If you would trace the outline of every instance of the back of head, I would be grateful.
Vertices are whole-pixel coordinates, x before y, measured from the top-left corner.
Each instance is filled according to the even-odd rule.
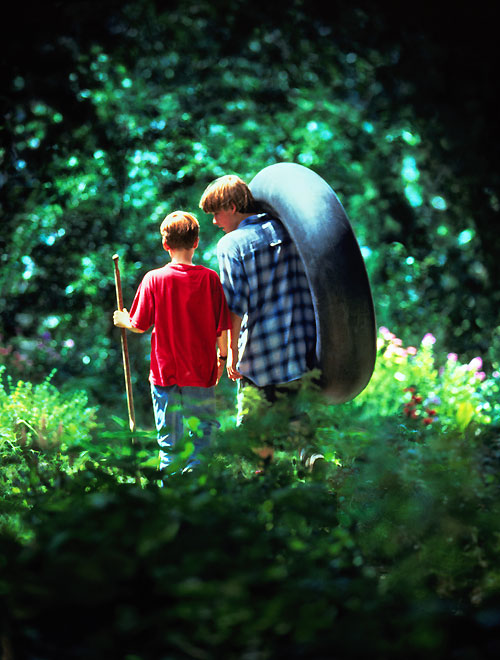
[[[254,198],[247,184],[239,177],[235,175],[225,175],[212,182],[205,190],[201,198],[199,206],[207,213],[214,213],[223,209],[228,209],[234,205],[237,213],[255,212],[257,206]]]
[[[199,223],[195,216],[189,213],[182,211],[174,211],[165,217],[160,226],[160,231],[163,243],[174,249],[188,249],[193,248],[199,236]]]

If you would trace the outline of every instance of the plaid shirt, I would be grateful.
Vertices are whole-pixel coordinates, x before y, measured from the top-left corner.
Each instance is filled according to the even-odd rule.
[[[221,280],[230,310],[242,318],[239,346],[238,371],[259,386],[289,382],[300,377],[310,369],[316,341],[315,315],[307,278],[297,249],[280,221],[266,214],[249,216],[241,222],[237,229],[225,235],[219,242],[217,248]]]

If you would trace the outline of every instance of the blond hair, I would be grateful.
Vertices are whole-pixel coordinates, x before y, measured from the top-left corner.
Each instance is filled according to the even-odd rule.
[[[253,210],[255,206],[255,200],[247,184],[239,177],[235,175],[225,175],[212,182],[205,190],[201,198],[199,205],[204,212],[209,213],[214,213],[220,210],[229,208],[234,204],[236,208],[236,212],[244,213]]]
[[[199,223],[194,215],[183,211],[174,211],[165,217],[160,226],[160,231],[163,243],[174,249],[188,249],[193,248],[199,236]]]

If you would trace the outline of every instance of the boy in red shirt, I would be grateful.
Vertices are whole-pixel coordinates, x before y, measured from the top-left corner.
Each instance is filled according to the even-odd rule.
[[[197,465],[199,451],[209,443],[212,430],[217,424],[215,417],[215,388],[224,370],[227,357],[227,331],[231,326],[230,315],[220,280],[216,272],[201,265],[193,265],[192,259],[199,242],[199,224],[194,215],[178,210],[165,217],[160,228],[163,247],[170,254],[171,262],[160,268],[147,272],[137,291],[130,312],[115,310],[113,318],[115,325],[141,334],[152,326],[150,380],[160,454],[160,469],[165,468],[172,460],[172,451],[183,436],[183,418],[199,417],[202,437],[194,436],[195,449],[186,468]]]

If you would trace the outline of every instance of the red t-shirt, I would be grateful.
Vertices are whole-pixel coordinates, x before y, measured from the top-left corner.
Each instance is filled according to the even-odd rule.
[[[225,330],[231,327],[230,314],[219,277],[216,272],[200,265],[168,264],[164,267],[150,271],[144,277],[137,291],[130,312],[131,324],[144,332],[154,325],[151,340],[151,357],[150,380],[153,384],[163,386],[177,385],[183,387],[187,386],[208,387],[215,385],[217,372],[216,339]]]

